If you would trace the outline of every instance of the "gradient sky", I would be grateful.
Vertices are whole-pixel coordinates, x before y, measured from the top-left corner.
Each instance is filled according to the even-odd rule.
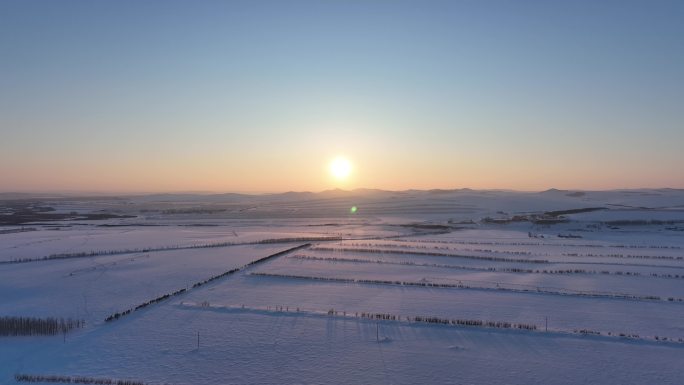
[[[0,0],[0,191],[222,191],[261,192],[361,187],[390,189],[427,188],[505,188],[525,190],[556,188],[598,189],[640,187],[684,187],[684,1],[385,1],[363,0],[331,1],[64,1]],[[353,162],[352,178],[343,183],[332,180],[326,168],[330,160],[342,154]]]

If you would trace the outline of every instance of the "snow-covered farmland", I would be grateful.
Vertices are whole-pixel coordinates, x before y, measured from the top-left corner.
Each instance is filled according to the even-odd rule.
[[[336,191],[332,196],[231,197],[223,206],[219,198],[195,197],[192,202],[146,197],[131,198],[129,202],[70,202],[55,211],[87,215],[106,207],[122,218],[43,220],[5,227],[0,236],[0,317],[67,318],[85,321],[85,325],[62,334],[0,337],[0,383],[14,383],[16,374],[126,379],[152,384],[334,383],[535,384],[641,384],[648,383],[681,384],[684,374],[684,233],[679,230],[684,194],[668,190],[645,195],[621,192],[573,194],[554,191],[536,194],[459,191],[427,194],[419,192],[387,196],[373,192],[350,197]],[[659,205],[659,210],[633,209],[612,213],[611,205]],[[360,207],[356,215],[347,210],[351,203]],[[588,211],[572,210],[600,206],[606,209]]]

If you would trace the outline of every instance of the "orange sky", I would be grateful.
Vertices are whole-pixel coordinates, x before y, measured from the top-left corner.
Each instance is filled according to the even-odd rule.
[[[56,6],[36,7],[24,1],[6,5],[0,19],[0,191],[95,191],[99,192],[230,191],[242,192],[317,191],[334,187],[395,189],[474,188],[532,190],[684,187],[684,109],[682,103],[684,56],[684,26],[680,3],[657,2],[620,8],[609,2],[524,2],[513,7],[494,7],[483,2],[445,2],[438,7],[427,7],[418,2],[316,2],[316,6],[298,6],[276,2],[265,8],[257,2],[170,2],[162,13],[156,7],[134,2],[70,2]],[[346,155],[355,166],[351,177],[344,182],[331,179],[326,166],[337,155]]]

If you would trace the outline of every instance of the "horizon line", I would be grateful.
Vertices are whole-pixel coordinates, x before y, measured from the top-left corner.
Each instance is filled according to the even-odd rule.
[[[205,196],[228,195],[259,196],[294,194],[319,194],[333,192],[344,192],[348,193],[361,192],[379,192],[394,193],[417,192],[429,192],[488,191],[523,193],[539,193],[556,191],[561,192],[600,192],[654,190],[684,190],[684,188],[666,187],[655,187],[592,189],[560,189],[552,187],[541,190],[522,190],[502,188],[474,188],[462,187],[460,188],[453,188],[409,189],[397,190],[374,188],[358,188],[350,189],[334,188],[317,191],[305,190],[292,190],[275,192],[243,191],[188,191],[180,190],[158,191],[114,191],[62,190],[34,191],[29,190],[19,191],[0,191],[0,197],[14,195],[42,195],[60,197],[85,197],[92,196],[105,197],[109,196],[124,197],[129,197],[159,195],[186,195]]]

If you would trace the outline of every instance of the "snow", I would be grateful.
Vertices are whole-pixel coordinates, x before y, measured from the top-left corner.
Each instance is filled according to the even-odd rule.
[[[57,316],[83,319],[90,324],[99,324],[109,315],[167,293],[190,286],[196,282],[243,265],[251,261],[278,252],[283,246],[263,245],[207,249],[163,251],[159,252],[35,262],[7,265],[0,268],[0,293],[11,293],[0,302],[0,314],[18,314],[26,316]]]
[[[683,302],[667,300],[684,296],[684,234],[657,224],[616,229],[596,225],[603,221],[649,219],[683,220],[684,192],[677,190],[639,190],[574,194],[565,190],[536,193],[460,190],[437,192],[296,193],[279,196],[166,196],[94,201],[54,202],[55,209],[87,213],[105,209],[138,217],[75,223],[30,224],[36,231],[0,234],[0,261],[68,253],[142,249],[154,250],[0,265],[0,316],[72,317],[86,320],[86,326],[61,336],[0,337],[0,383],[12,384],[16,373],[135,379],[151,384],[320,384],[325,383],[552,384],[681,384],[684,377]],[[610,209],[569,215],[567,223],[545,227],[524,222],[502,225],[484,224],[479,220],[500,211],[510,214],[602,206]],[[432,324],[409,321],[416,316],[536,324],[536,331]],[[182,288],[188,290],[107,323],[104,318]],[[203,206],[227,208],[214,214],[163,214],[163,209]],[[398,315],[399,321],[376,321],[356,316],[363,312]],[[249,263],[308,242],[313,245],[254,264]],[[409,226],[418,223],[453,227],[442,233]],[[239,270],[195,288],[193,284],[235,269]],[[400,283],[467,285],[463,287],[408,286]],[[579,274],[549,274],[549,270],[583,269]],[[471,225],[449,225],[453,219],[473,220]],[[348,215],[349,203],[359,206],[358,215]],[[320,238],[314,241],[292,242],[292,238]],[[543,260],[548,263],[520,262],[515,259]],[[571,232],[583,238],[558,238]],[[582,328],[602,335],[582,335]],[[209,243],[221,247],[191,248]],[[641,299],[617,298],[626,293]],[[370,283],[357,280],[391,281],[387,283]],[[499,259],[463,258],[458,255]],[[640,337],[620,338],[619,333]]]
[[[684,372],[681,348],[632,342],[605,342],[588,337],[580,338],[459,329],[446,327],[382,324],[380,334],[391,339],[389,343],[376,343],[376,323],[292,316],[179,310],[165,307],[99,330],[96,336],[73,336],[64,344],[59,339],[48,342],[26,341],[20,351],[9,351],[7,344],[0,345],[0,355],[7,364],[28,372],[75,373],[123,378],[142,378],[152,383],[199,384],[218,384],[349,383],[356,384],[379,383],[411,384],[421,381],[440,384],[458,383],[467,384],[564,384],[590,383],[613,384],[642,384],[646,383],[679,384]],[[196,334],[200,331],[200,349],[196,344]]]

